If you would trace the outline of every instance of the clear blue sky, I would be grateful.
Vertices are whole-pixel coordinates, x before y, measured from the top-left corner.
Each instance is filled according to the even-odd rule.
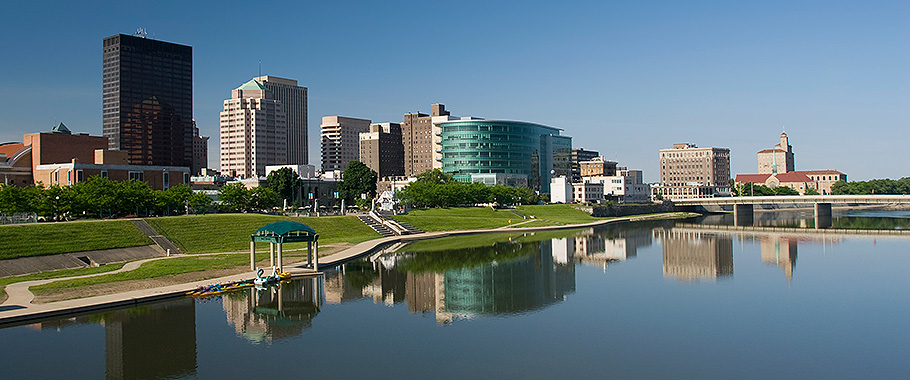
[[[150,37],[194,47],[194,115],[203,134],[210,136],[210,167],[218,167],[218,115],[231,90],[257,74],[260,59],[263,74],[293,78],[309,88],[310,163],[319,163],[319,124],[323,115],[338,115],[367,118],[377,121],[400,121],[404,112],[428,111],[431,103],[444,103],[455,115],[530,121],[563,128],[575,146],[595,150],[621,165],[644,170],[648,182],[658,178],[658,150],[679,142],[731,148],[733,174],[756,172],[756,152],[774,146],[784,126],[795,149],[797,170],[838,168],[853,180],[910,177],[910,1],[662,1],[522,2],[468,1],[435,2],[374,1],[211,2],[187,0],[130,2],[11,2],[0,15],[0,141],[21,141],[22,134],[48,130],[62,120],[74,131],[101,135],[101,44],[104,37],[145,27]]]

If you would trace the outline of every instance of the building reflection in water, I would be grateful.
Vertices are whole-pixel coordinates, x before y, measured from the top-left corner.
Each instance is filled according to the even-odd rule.
[[[636,257],[638,249],[652,245],[652,236],[650,228],[627,228],[620,229],[612,228],[590,229],[569,238],[553,240],[555,253],[560,246],[559,250],[574,252],[575,261],[587,265],[601,267],[605,273],[608,263],[622,261]]]
[[[195,316],[195,301],[190,298],[180,298],[166,302],[145,304],[131,308],[89,315],[49,321],[30,325],[32,328],[61,330],[67,326],[98,323],[104,327],[105,341],[106,379],[143,379],[180,378],[195,375],[197,363]]]
[[[783,270],[788,281],[792,280],[793,273],[796,263],[797,256],[798,240],[794,238],[787,238],[779,235],[773,236],[763,236],[760,240],[761,259],[764,263],[778,266]]]
[[[460,319],[472,318],[484,315],[503,315],[523,313],[543,308],[560,301],[575,290],[574,251],[565,251],[565,245],[554,249],[554,241],[517,242],[505,241],[486,246],[444,250],[413,252],[406,248],[400,252],[374,257],[373,261],[361,261],[349,263],[326,273],[325,284],[326,301],[330,303],[341,302],[368,297],[379,303],[389,305],[406,302],[410,311],[416,313],[435,313],[436,322],[444,324]]]
[[[654,236],[662,240],[663,260],[663,271],[664,277],[674,277],[682,281],[714,280],[718,278],[733,277],[733,242],[732,235],[718,234],[693,230],[669,229],[654,229]]]
[[[222,296],[222,306],[229,324],[233,326],[238,336],[255,343],[268,342],[296,336],[312,326],[312,320],[319,312],[319,307],[323,301],[321,297],[321,277],[297,279],[262,290],[250,289],[246,291],[229,293]]]

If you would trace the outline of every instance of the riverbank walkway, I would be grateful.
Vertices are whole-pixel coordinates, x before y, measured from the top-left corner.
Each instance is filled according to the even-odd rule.
[[[32,303],[34,295],[29,291],[29,287],[65,280],[106,275],[134,270],[146,262],[182,257],[195,257],[209,255],[246,254],[242,251],[192,255],[179,254],[129,262],[120,269],[114,271],[88,275],[11,283],[5,287],[9,298],[0,305],[0,326],[22,324],[41,319],[95,311],[113,307],[132,306],[141,303],[183,296],[189,291],[205,285],[243,280],[251,276],[249,272],[216,278],[155,288],[130,291],[113,294],[39,304]],[[480,230],[464,230],[429,232],[418,234],[384,237],[360,243],[339,252],[319,258],[318,269],[330,268],[365,255],[392,244],[445,237],[479,234],[524,233],[541,231],[579,229],[589,228],[614,223],[664,218],[677,213],[665,213],[635,217],[626,217],[607,219],[582,224],[530,227],[514,227]],[[306,262],[285,265],[284,269],[294,277],[313,276],[321,273],[306,266]]]

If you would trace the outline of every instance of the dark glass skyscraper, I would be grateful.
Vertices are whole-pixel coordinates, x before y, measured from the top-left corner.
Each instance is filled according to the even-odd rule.
[[[192,47],[135,36],[119,34],[103,39],[103,133],[109,140],[109,148],[129,151],[130,163],[142,165],[184,166],[193,168]]]

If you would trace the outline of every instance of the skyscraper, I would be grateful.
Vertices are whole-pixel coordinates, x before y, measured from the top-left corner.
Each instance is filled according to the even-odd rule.
[[[308,148],[307,131],[308,127],[307,88],[298,85],[296,80],[270,76],[261,76],[253,78],[269,90],[269,98],[282,102],[286,114],[287,126],[287,152],[283,164],[308,164]]]
[[[110,149],[128,151],[131,164],[191,167],[193,162],[194,133],[193,128],[192,47],[135,36],[120,34],[103,39],[103,135],[107,137]]]
[[[224,107],[220,115],[221,171],[230,175],[248,178],[266,175],[265,166],[269,165],[284,164],[287,152],[287,130],[286,113],[281,102],[272,98],[267,88],[254,79],[233,90],[231,99],[224,100]]]
[[[402,139],[401,134],[401,127],[399,123],[378,123],[371,124],[369,132],[360,133],[360,161],[377,173],[379,178],[404,175],[404,156]]]
[[[323,116],[321,127],[321,144],[322,170],[327,171],[337,170],[344,171],[349,162],[360,160],[360,133],[370,132],[371,120],[336,116]]]

